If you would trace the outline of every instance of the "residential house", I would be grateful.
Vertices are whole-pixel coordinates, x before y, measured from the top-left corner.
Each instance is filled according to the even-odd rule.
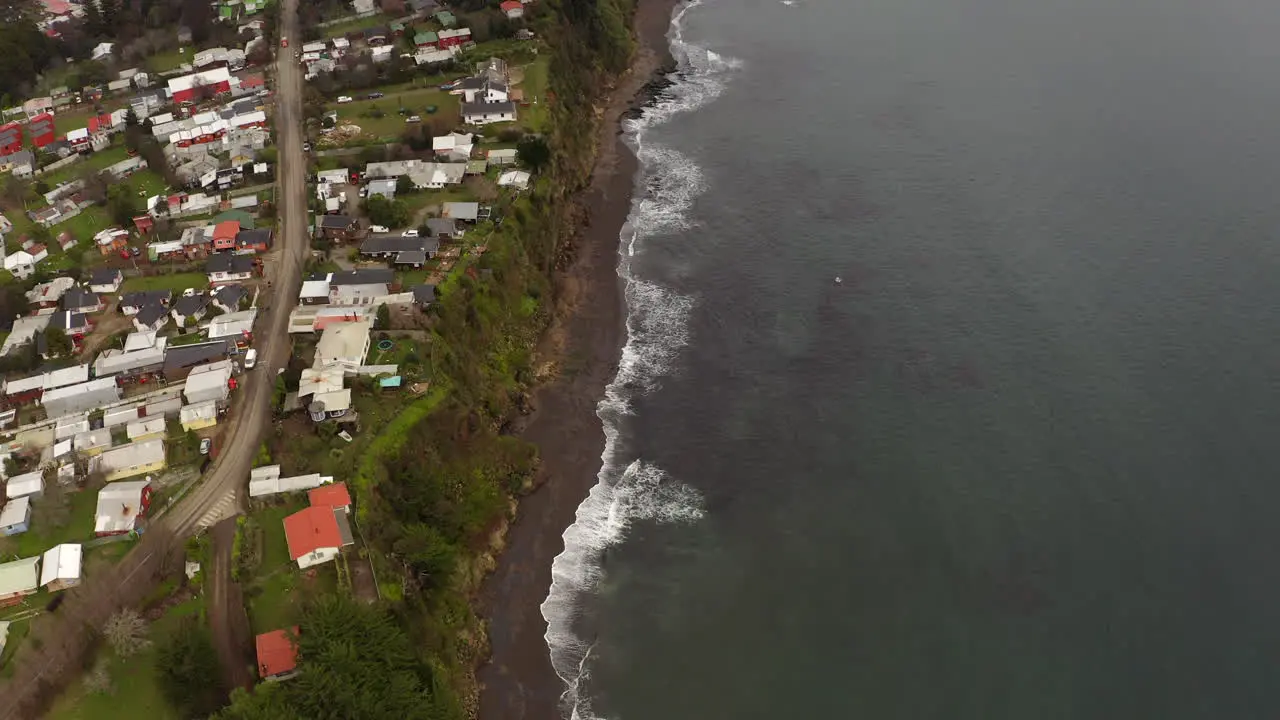
[[[343,215],[322,215],[319,220],[318,229],[320,236],[332,240],[345,241],[355,239],[361,235],[359,219]]]
[[[95,519],[95,535],[100,536],[123,534],[133,532],[139,519],[144,516],[149,507],[152,492],[149,480],[110,483],[99,491]]]
[[[471,32],[469,28],[452,29],[448,28],[438,32],[438,39],[437,48],[444,50],[455,47],[460,47],[472,41]]]
[[[6,502],[0,510],[0,536],[10,536],[26,532],[29,528],[31,510],[29,497],[23,496]]]
[[[210,258],[206,264],[205,268],[210,284],[213,285],[250,279],[253,275],[256,267],[253,257],[248,255],[220,254]]]
[[[50,314],[49,328],[61,330],[70,337],[75,338],[88,334],[92,329],[92,324],[87,315],[80,313],[60,310]]]
[[[90,273],[89,287],[93,292],[104,294],[110,294],[117,293],[123,281],[123,275],[121,271],[117,269],[107,268],[96,268]]]
[[[413,40],[416,48],[437,48],[439,39],[436,32],[425,30],[415,34]]]
[[[465,161],[469,159],[475,144],[474,135],[470,133],[449,132],[449,134],[432,138],[432,150],[438,156],[444,156],[449,160]]]
[[[354,375],[363,364],[370,348],[370,331],[373,323],[367,321],[356,321],[331,325],[325,328],[317,345],[314,363],[315,368],[330,365],[336,365],[343,368],[344,373]]]
[[[465,231],[458,221],[450,218],[428,218],[425,223],[431,236],[433,237],[452,240],[458,240],[464,237]]]
[[[37,556],[0,564],[0,607],[6,607],[18,604],[25,597],[36,593],[39,587],[39,573],[38,568],[41,557]],[[4,511],[0,511],[0,522],[3,522]],[[0,526],[0,534],[4,530]]]
[[[457,26],[457,19],[449,10],[440,10],[434,14],[434,17],[441,26],[447,28],[453,28]]]
[[[318,473],[289,477],[281,477],[279,464],[251,469],[249,484],[249,494],[251,498],[309,490],[334,482],[332,476],[322,476]],[[341,386],[341,378],[338,385]]]
[[[160,304],[150,304],[143,307],[133,315],[133,324],[137,332],[158,331],[168,324],[170,317],[167,307]]]
[[[63,543],[55,546],[44,553],[41,565],[40,585],[48,592],[57,592],[80,584],[82,560],[82,545],[75,543]]]
[[[183,390],[183,396],[189,405],[212,400],[224,404],[230,394],[232,374],[232,368],[229,360],[222,360],[204,365],[197,366],[190,371],[186,378]]]
[[[26,178],[32,175],[37,166],[34,154],[29,150],[24,149],[13,153],[0,156],[0,172],[9,172],[17,178]]]
[[[401,259],[406,253],[422,259],[416,261],[419,265],[438,253],[440,244],[438,237],[406,237],[395,235],[375,235],[369,237],[361,244],[359,252],[363,256],[370,258],[381,258],[390,260],[398,264],[410,264]]]
[[[258,670],[261,679],[265,681],[278,681],[292,678],[297,672],[297,648],[296,639],[299,633],[299,628],[295,626],[288,631],[281,629],[258,635],[256,639],[256,653]]]
[[[183,406],[180,411],[179,419],[184,431],[195,431],[216,425],[218,417],[218,405],[216,400],[210,400]]]
[[[413,297],[413,301],[420,309],[424,309],[434,303],[436,298],[435,285],[424,284],[412,288]]]
[[[69,277],[57,277],[47,282],[38,284],[25,293],[30,308],[37,314],[50,314],[58,308],[65,293],[75,287],[75,281]]]
[[[42,403],[49,418],[54,418],[91,411],[120,400],[121,394],[120,388],[113,377],[104,377],[77,384],[44,391],[42,398]]]
[[[78,433],[73,438],[73,449],[85,456],[99,455],[112,446],[113,442],[110,428],[103,427],[96,430],[89,430]]]
[[[171,384],[185,380],[195,367],[208,363],[229,358],[232,353],[232,345],[224,340],[217,340],[209,342],[172,347],[166,353],[163,373],[167,381]]]
[[[222,339],[235,343],[237,347],[247,347],[252,341],[252,330],[258,310],[254,307],[244,311],[230,312],[214,318],[205,328],[209,340]]]
[[[347,487],[344,482],[337,482],[322,485],[309,491],[308,495],[310,505],[314,507],[325,507],[350,513],[352,501]]]
[[[249,292],[244,286],[237,284],[224,284],[211,291],[211,300],[213,305],[226,313],[233,313],[240,310],[240,303],[249,297]]]
[[[131,443],[110,449],[90,460],[90,470],[102,472],[109,483],[142,474],[161,472],[166,466],[165,442],[162,438],[154,439]]]
[[[137,443],[159,438],[164,438],[166,433],[166,420],[165,416],[149,417],[126,424],[126,434],[130,442]]]
[[[224,93],[229,93],[231,89],[231,81],[230,71],[225,66],[174,78],[168,81],[168,87],[174,103],[181,104],[189,104]]]
[[[39,400],[44,390],[43,383],[44,378],[43,374],[38,374],[31,377],[11,380],[4,383],[4,391],[6,404],[11,407],[33,403]]]
[[[102,377],[115,374],[125,379],[145,376],[162,371],[168,339],[157,335],[155,331],[131,333],[126,339],[124,349],[110,348],[100,353],[94,361],[95,376]]]
[[[507,101],[505,102],[468,103],[462,105],[463,120],[465,124],[480,125],[502,122],[514,122],[517,118],[516,108],[514,103]]]
[[[214,228],[213,241],[213,251],[219,251],[234,250],[236,247],[236,236],[240,231],[240,226],[238,221],[231,220],[217,223]]]
[[[449,185],[459,184],[463,182],[467,169],[467,164],[463,162],[453,163],[443,163],[434,162],[423,164],[420,169],[408,175],[417,189],[439,189]]]
[[[283,519],[290,556],[302,569],[334,560],[343,548],[354,544],[346,511],[324,507],[309,507]]]
[[[128,316],[136,315],[141,309],[150,305],[157,305],[167,308],[172,296],[172,290],[151,290],[145,291],[126,292],[120,297],[119,310],[124,314]]]
[[[211,297],[204,293],[199,292],[190,294],[185,294],[177,299],[171,306],[170,313],[178,327],[183,328],[194,325],[205,316],[212,301]]]
[[[487,158],[489,165],[511,165],[517,162],[518,151],[515,149],[495,149],[487,151]]]
[[[38,261],[30,252],[23,250],[17,250],[4,256],[3,267],[16,278],[21,280],[30,277],[34,272]]]
[[[524,13],[523,4],[518,0],[507,0],[500,4],[500,10],[505,14],[507,18],[512,20],[522,18]]]
[[[331,273],[314,273],[304,278],[299,295],[299,304],[306,305],[327,304],[329,300]]]
[[[372,180],[368,183],[366,188],[367,192],[367,197],[381,196],[388,200],[394,200],[396,192],[397,179],[385,178]]]
[[[12,500],[21,497],[39,498],[44,492],[43,470],[37,470],[32,472],[16,475],[6,481],[4,487],[6,500]]]
[[[50,321],[50,315],[35,315],[16,319],[9,334],[0,345],[0,357],[9,355],[19,348],[33,342],[38,334],[42,333]]]
[[[112,227],[98,232],[93,237],[94,242],[100,253],[105,256],[117,253],[128,246],[129,235],[128,231],[118,227]]]
[[[77,244],[76,238],[68,231],[60,231],[56,239],[56,240],[61,250],[68,254]]]
[[[388,294],[395,281],[394,272],[386,269],[361,269],[333,273],[329,280],[330,288],[330,303],[342,305],[361,305],[374,304],[377,299]]]
[[[480,208],[478,203],[472,202],[446,202],[442,204],[442,217],[446,219],[451,219],[466,222],[476,222],[480,214]]]
[[[105,305],[99,295],[91,289],[79,287],[73,287],[66,292],[61,299],[61,306],[66,311],[78,313],[93,313],[103,311]]]

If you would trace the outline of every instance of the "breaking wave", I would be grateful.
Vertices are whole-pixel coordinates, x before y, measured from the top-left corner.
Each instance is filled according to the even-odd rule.
[[[670,147],[646,141],[646,131],[715,100],[725,89],[726,75],[742,63],[688,43],[683,39],[683,17],[702,0],[692,0],[675,13],[668,36],[678,68],[668,87],[658,93],[641,115],[623,122],[627,138],[640,160],[643,183],[633,201],[632,212],[620,236],[619,275],[624,279],[627,308],[627,337],[617,373],[596,410],[607,436],[598,481],[576,511],[575,522],[564,531],[564,551],[553,560],[551,588],[540,609],[549,626],[545,636],[555,671],[566,684],[561,707],[574,720],[591,720],[589,698],[578,692],[589,675],[589,663],[594,640],[581,632],[580,596],[596,587],[602,575],[601,561],[606,549],[622,541],[630,525],[637,521],[665,523],[693,522],[703,516],[703,502],[696,490],[673,479],[657,466],[630,455],[622,442],[624,417],[636,413],[632,399],[658,389],[661,379],[673,372],[681,350],[688,342],[688,319],[695,300],[634,275],[631,260],[642,252],[645,238],[690,229],[689,210],[705,186],[701,169],[688,157]]]

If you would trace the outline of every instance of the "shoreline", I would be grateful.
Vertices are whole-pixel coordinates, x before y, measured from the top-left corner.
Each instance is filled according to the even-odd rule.
[[[563,532],[573,521],[576,509],[596,482],[606,437],[595,409],[617,369],[626,335],[626,307],[617,270],[620,233],[628,218],[639,161],[623,140],[622,122],[648,102],[656,82],[674,67],[666,35],[679,0],[639,0],[632,23],[638,43],[630,67],[608,94],[590,184],[575,201],[583,217],[582,228],[567,249],[572,261],[556,278],[557,302],[555,317],[539,347],[538,358],[559,368],[560,374],[538,388],[534,395],[535,412],[526,419],[521,435],[538,446],[541,460],[536,488],[521,499],[495,568],[482,583],[478,611],[487,626],[490,654],[476,674],[480,687],[479,719],[558,719],[564,686],[551,665],[540,606],[550,586],[552,561],[563,549]]]

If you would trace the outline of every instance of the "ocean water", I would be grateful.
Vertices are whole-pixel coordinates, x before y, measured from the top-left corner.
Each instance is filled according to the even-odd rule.
[[[568,530],[543,610],[552,662],[566,684],[565,716],[619,720],[733,718],[1259,718],[1280,716],[1280,563],[1280,482],[1280,382],[1280,201],[1280,5],[1259,0],[1040,0],[698,0],[677,12],[670,39],[681,69],[672,86],[627,130],[643,164],[618,260],[630,315],[620,371],[598,410],[608,438],[598,482]]]

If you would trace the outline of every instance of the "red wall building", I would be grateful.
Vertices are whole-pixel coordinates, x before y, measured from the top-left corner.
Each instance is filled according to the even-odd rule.
[[[6,156],[21,151],[23,144],[23,131],[22,126],[18,123],[8,123],[0,127],[0,156]]]
[[[55,141],[56,137],[53,114],[47,113],[42,113],[31,119],[28,125],[28,131],[31,137],[33,145],[37,148],[42,148]]]

